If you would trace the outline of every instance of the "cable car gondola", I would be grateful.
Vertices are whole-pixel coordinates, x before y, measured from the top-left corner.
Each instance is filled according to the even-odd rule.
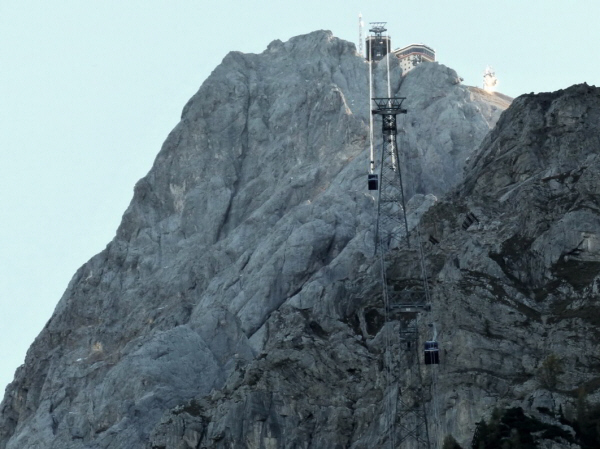
[[[426,341],[424,345],[424,361],[425,365],[439,364],[439,346],[437,341]]]
[[[376,174],[368,174],[368,190],[378,190],[378,175]]]

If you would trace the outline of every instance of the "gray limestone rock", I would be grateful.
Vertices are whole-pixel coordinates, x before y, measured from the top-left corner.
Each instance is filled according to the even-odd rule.
[[[0,407],[0,449],[140,448],[370,446],[381,443],[387,421],[380,404],[397,390],[386,386],[380,366],[382,349],[379,268],[373,247],[376,204],[366,186],[369,146],[368,66],[351,44],[319,31],[284,42],[274,41],[262,54],[229,53],[183,109],[181,121],[167,138],[149,174],[135,185],[133,198],[111,243],[77,271],[51,318],[29,350],[25,364],[18,369]],[[512,236],[496,205],[488,210],[482,193],[488,160],[497,160],[494,152],[480,150],[463,188],[472,190],[487,237],[475,240],[475,231],[455,235],[456,223],[471,205],[468,194],[433,207],[434,200],[460,182],[464,164],[509,104],[504,98],[458,84],[456,72],[436,63],[422,64],[403,77],[396,61],[390,61],[393,94],[407,97],[400,141],[409,195],[418,194],[409,206],[411,230],[423,215],[426,228],[445,242],[430,257],[436,307],[433,312],[442,329],[447,363],[440,367],[437,408],[443,427],[433,427],[436,439],[448,431],[465,441],[475,421],[500,400],[525,402],[537,389],[532,375],[549,349],[562,356],[580,345],[570,321],[552,327],[552,307],[541,308],[514,279],[571,273],[578,262],[592,268],[596,250],[560,258],[571,243],[514,258],[505,242]],[[575,221],[585,220],[586,245],[595,248],[596,217],[590,208],[549,217],[548,235],[524,234],[542,248]],[[575,177],[583,165],[547,166],[541,186],[563,192],[575,181],[561,175],[570,169]],[[596,273],[590,268],[589,275],[548,294],[570,320],[584,319],[562,302],[567,295],[585,288]],[[520,172],[500,172],[489,187],[492,196],[530,172],[531,158],[518,164]],[[399,252],[398,275],[416,275],[416,250]],[[560,378],[565,390],[592,379],[582,368],[576,375]],[[384,63],[375,68],[376,96],[385,94]],[[552,343],[526,346],[527,339],[542,332],[552,333]],[[576,105],[569,116],[556,116],[566,132],[578,122]],[[530,139],[528,128],[501,119],[521,139]],[[498,131],[485,141],[498,146],[506,137]],[[491,325],[485,339],[484,319],[507,315]],[[583,174],[577,178],[592,194],[594,183]],[[552,392],[556,404],[569,404],[569,397]],[[526,271],[533,262],[546,269],[543,273]],[[519,110],[531,109],[526,100],[519,100]],[[579,356],[582,363],[590,364],[593,356]],[[516,189],[511,197],[526,196],[523,189]]]

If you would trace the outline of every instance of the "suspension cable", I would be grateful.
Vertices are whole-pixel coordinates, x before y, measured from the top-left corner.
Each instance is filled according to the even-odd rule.
[[[393,335],[394,327],[391,323],[389,315],[391,308],[388,291],[387,274],[385,271],[384,250],[380,250],[380,256],[382,271],[382,283],[384,291],[384,306],[385,312],[384,321],[386,326],[385,337],[385,342],[387,358],[386,369],[388,378],[387,385],[389,393],[389,398],[386,402],[386,412],[388,416],[388,425],[390,449],[396,449],[396,404],[398,392],[393,387],[394,380],[393,377],[393,357],[392,353],[393,343]],[[392,97],[391,96],[389,56],[390,55],[386,54],[386,68],[387,88],[388,98]],[[397,148],[390,147],[393,158]],[[386,144],[384,144],[381,151],[385,151]],[[385,242],[381,242],[382,248]]]
[[[390,325],[391,321],[389,317],[390,306],[389,295],[387,289],[387,277],[385,267],[384,251],[380,249],[379,253],[380,257],[382,289],[384,306],[384,346],[385,344],[384,355],[385,385],[384,391],[385,411],[387,419],[387,429],[389,433],[390,449],[395,449],[396,445],[395,436],[396,432],[395,427],[395,417],[392,394],[396,397],[396,393],[393,390],[392,386],[393,382],[392,357],[392,338],[393,326]],[[384,244],[381,237],[381,246]],[[386,391],[389,397],[385,398]]]
[[[419,251],[421,269],[421,273],[424,287],[425,296],[427,304],[431,306],[431,296],[429,290],[429,286],[428,277],[425,264],[425,258],[422,241],[419,222],[417,222],[416,226]]]
[[[432,404],[434,419],[436,425],[437,431],[438,436],[447,434],[446,429],[445,422],[442,422],[440,415],[440,409],[437,388],[437,365],[431,365],[432,369]]]
[[[443,423],[440,416],[440,411],[437,388],[437,364],[432,364],[431,366],[432,400],[432,409],[434,417],[434,421],[439,435],[445,434],[445,422]],[[420,230],[420,224],[418,221],[416,226],[420,260],[421,270],[426,301],[429,306],[432,307],[431,294],[429,288],[429,284],[427,271],[425,263],[425,257]],[[434,341],[436,340],[437,332],[435,329],[435,324],[433,324],[434,328]]]
[[[374,169],[374,162],[373,125],[373,114],[371,113],[372,105],[373,90],[372,77],[372,61],[368,60],[369,68],[369,94],[368,105],[369,123],[370,145],[370,156],[369,173],[373,175]]]
[[[391,93],[390,72],[390,55],[389,51],[388,52],[385,57],[386,57],[387,73],[387,94],[388,98],[391,98]],[[389,50],[389,39],[386,44]]]

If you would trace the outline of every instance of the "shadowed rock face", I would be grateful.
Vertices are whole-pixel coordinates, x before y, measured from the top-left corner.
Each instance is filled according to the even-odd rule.
[[[382,439],[381,316],[378,266],[373,258],[374,200],[365,187],[368,162],[368,67],[352,45],[321,30],[283,43],[275,40],[261,55],[229,53],[184,108],[181,121],[168,137],[149,174],[136,184],[133,199],[111,244],[77,271],[51,318],[28,352],[26,363],[18,369],[1,405],[0,449],[181,447],[220,446],[245,443],[248,447],[347,444],[374,445]],[[403,120],[401,139],[408,192],[417,194],[411,205],[411,226],[436,199],[423,193],[443,194],[461,179],[464,162],[498,119],[505,104],[501,99],[458,84],[456,72],[436,63],[420,65],[403,78],[395,61],[391,61],[392,95],[406,96],[409,113]],[[444,379],[442,412],[451,423],[464,424],[463,437],[488,402],[465,404],[452,396],[452,384]],[[446,340],[454,342],[456,354],[471,351],[471,343],[439,317]],[[446,261],[455,259],[451,249],[439,250],[431,261],[434,283],[447,272]],[[398,265],[401,273],[413,275],[415,255],[409,250]],[[375,69],[376,95],[384,95],[384,63]],[[474,312],[463,317],[476,330],[481,316]],[[471,381],[452,371],[455,380],[466,389]],[[463,406],[457,418],[449,406],[451,399]],[[459,214],[468,206],[444,206]],[[440,288],[436,301],[448,300]],[[442,229],[445,238],[454,224]]]
[[[468,439],[465,431],[491,407],[520,407],[541,418],[540,409],[558,413],[559,409],[572,421],[576,416],[576,397],[582,393],[591,404],[600,402],[598,368],[600,319],[598,289],[600,266],[598,189],[600,164],[597,125],[600,115],[600,89],[582,84],[557,92],[522,96],[516,99],[484,141],[467,169],[464,183],[428,212],[421,223],[422,232],[433,234],[441,243],[430,249],[431,273],[435,283],[436,306],[432,316],[442,330],[440,337],[445,348],[445,362],[437,381],[441,404],[446,404],[445,430]],[[553,357],[560,359],[564,373],[556,377],[554,385],[545,381],[545,361]],[[468,212],[478,218],[466,231],[461,228]]]

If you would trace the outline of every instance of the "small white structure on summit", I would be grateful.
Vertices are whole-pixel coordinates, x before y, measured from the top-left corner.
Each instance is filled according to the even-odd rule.
[[[491,66],[487,66],[484,72],[483,77],[483,89],[487,92],[495,92],[498,81],[494,70]]]
[[[406,74],[419,64],[425,61],[430,62],[435,62],[436,58],[435,50],[432,48],[424,44],[410,44],[410,45],[394,50],[392,53],[399,59],[403,74]]]

